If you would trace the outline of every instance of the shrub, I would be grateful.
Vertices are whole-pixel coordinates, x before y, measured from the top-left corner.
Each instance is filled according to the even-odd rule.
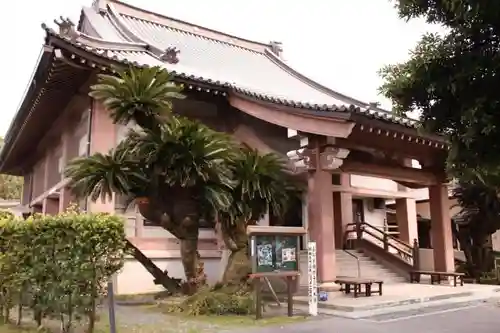
[[[169,306],[168,311],[171,312],[181,312],[190,315],[247,315],[255,312],[255,302],[253,294],[248,288],[242,288],[239,286],[226,286],[228,287],[216,288],[204,288],[200,290],[195,294],[190,296],[181,303],[177,305]]]
[[[56,215],[36,215],[24,221],[11,217],[5,217],[0,220],[0,284],[1,290],[0,305],[4,319],[8,321],[10,309],[15,305],[19,307],[18,317],[22,314],[22,306],[29,306],[34,310],[36,319],[40,326],[42,316],[53,316],[61,319],[62,331],[69,331],[74,320],[86,314],[92,324],[88,329],[92,330],[95,316],[96,299],[106,292],[106,282],[123,266],[125,251],[125,235],[123,221],[118,217],[105,214],[82,214],[72,211]]]

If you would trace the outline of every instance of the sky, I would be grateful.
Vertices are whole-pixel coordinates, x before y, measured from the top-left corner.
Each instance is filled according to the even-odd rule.
[[[439,27],[431,26],[420,20],[404,21],[399,18],[390,0],[310,0],[306,1],[260,0],[245,1],[239,0],[187,0],[171,1],[149,0],[125,0],[124,2],[172,17],[248,39],[266,42],[273,40],[283,42],[285,60],[301,73],[335,90],[367,102],[380,102],[383,107],[390,109],[391,103],[378,94],[378,87],[383,83],[377,72],[383,65],[401,62],[408,58],[409,52],[424,33],[440,31]],[[3,76],[0,85],[2,96],[3,110],[0,114],[0,136],[5,134],[18,108],[35,67],[45,36],[40,24],[45,23],[56,27],[53,21],[61,16],[71,18],[76,24],[82,6],[90,6],[93,0],[26,0],[28,1],[10,1],[8,10],[0,10],[0,27],[3,50],[0,54]]]

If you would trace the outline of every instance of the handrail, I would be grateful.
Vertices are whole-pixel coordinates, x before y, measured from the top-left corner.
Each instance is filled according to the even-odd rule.
[[[364,230],[364,232],[377,239],[380,241],[384,242],[384,240],[385,239],[381,238],[370,231],[368,230]],[[390,246],[394,248],[399,251],[403,252],[408,255],[411,255],[411,253],[402,249],[400,249],[393,245],[389,243],[388,242],[388,246]]]
[[[350,223],[346,225],[346,230],[344,236],[344,244],[346,244],[348,235],[353,232],[356,232],[356,238],[359,240],[363,238],[363,234],[368,234],[371,238],[379,241],[383,243],[383,248],[385,251],[394,255],[396,254],[390,251],[391,248],[397,251],[397,255],[402,260],[416,268],[418,267],[418,244],[415,240],[414,246],[412,246],[382,230],[366,222],[359,222],[355,223]],[[378,246],[377,244],[369,239],[365,239],[371,242]]]
[[[362,222],[358,223],[350,223],[345,226],[353,226],[356,228],[355,229],[351,231],[356,231],[358,224],[362,227],[365,226],[367,226],[372,229],[383,235],[390,240],[394,241],[411,250],[413,247],[405,242],[393,236],[374,226],[373,225],[366,222]],[[372,236],[378,238],[378,237],[372,234]],[[362,228],[363,230],[361,231],[366,231]],[[384,239],[380,239],[381,241]]]
[[[357,262],[357,272],[358,272],[357,276],[359,279],[361,275],[360,266],[360,262],[359,257],[354,254],[346,249],[344,247],[342,250],[349,255],[354,258]]]
[[[386,233],[378,228],[366,222],[362,222],[361,224],[368,226],[373,229],[374,229],[383,234],[386,234],[388,238],[390,238],[400,244],[407,247],[408,248],[412,248],[412,246],[401,240],[391,235]]]

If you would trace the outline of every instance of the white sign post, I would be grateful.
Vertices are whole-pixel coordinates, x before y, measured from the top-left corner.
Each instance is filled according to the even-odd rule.
[[[308,244],[308,285],[309,307],[309,314],[312,316],[317,316],[318,312],[318,295],[317,276],[316,253],[316,242],[310,241]]]

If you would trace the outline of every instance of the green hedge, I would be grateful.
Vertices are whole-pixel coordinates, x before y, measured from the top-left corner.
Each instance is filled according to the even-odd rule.
[[[92,331],[95,318],[96,300],[106,293],[106,282],[123,266],[125,253],[125,234],[123,221],[119,217],[106,214],[83,214],[71,211],[57,215],[36,215],[26,220],[21,220],[8,216],[0,218],[0,306],[3,319],[8,320],[12,309],[16,307],[18,311],[18,323],[21,322],[22,307],[31,307],[37,324],[41,325],[43,317],[52,317],[60,319],[64,331],[71,331],[72,322],[85,316],[89,318],[89,330]]]

